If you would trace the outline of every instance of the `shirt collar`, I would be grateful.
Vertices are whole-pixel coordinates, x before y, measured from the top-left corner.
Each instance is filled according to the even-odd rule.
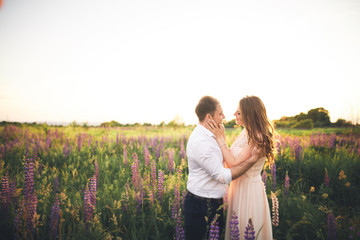
[[[214,137],[215,139],[215,135],[209,130],[205,127],[199,123],[198,122],[197,126],[199,129],[199,130],[203,132],[210,137]]]

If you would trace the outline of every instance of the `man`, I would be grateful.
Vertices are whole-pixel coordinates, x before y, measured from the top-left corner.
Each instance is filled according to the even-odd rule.
[[[187,188],[188,192],[185,199],[184,213],[185,217],[185,235],[187,240],[199,240],[204,239],[206,232],[210,229],[210,225],[216,215],[219,228],[221,234],[224,228],[223,213],[222,205],[227,185],[233,180],[239,177],[243,174],[256,162],[259,157],[259,152],[257,149],[253,150],[251,157],[242,163],[231,168],[225,168],[223,164],[223,157],[219,146],[216,141],[215,137],[205,126],[208,121],[214,120],[216,124],[221,124],[225,118],[220,104],[218,100],[209,96],[203,96],[200,100],[195,110],[199,120],[199,123],[193,131],[189,138],[187,145],[187,151],[189,172],[187,184]]]

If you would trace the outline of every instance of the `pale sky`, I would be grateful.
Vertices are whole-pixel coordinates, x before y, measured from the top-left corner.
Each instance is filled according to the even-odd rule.
[[[216,1],[210,0],[108,0],[104,1],[82,0],[4,0],[0,12],[0,120],[11,121],[101,122],[114,120],[123,123],[147,122],[157,124],[163,121],[168,122],[178,116],[187,124],[195,124],[197,120],[194,110],[199,99],[204,95],[211,95],[220,100],[227,120],[231,120],[240,99],[247,95],[257,95],[264,101],[270,120],[278,119],[283,116],[292,116],[319,107],[327,109],[333,122],[340,118],[359,122],[360,96],[360,1],[338,0],[257,0]]]

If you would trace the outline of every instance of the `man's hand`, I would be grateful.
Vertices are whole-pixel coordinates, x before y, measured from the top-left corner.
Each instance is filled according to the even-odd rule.
[[[255,146],[254,147],[252,150],[252,158],[257,160],[258,159],[260,158],[262,154],[262,150],[258,148]]]

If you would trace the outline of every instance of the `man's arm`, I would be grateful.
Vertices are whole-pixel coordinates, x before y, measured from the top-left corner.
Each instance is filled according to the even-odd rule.
[[[255,147],[254,147],[252,151],[252,156],[248,159],[239,164],[232,167],[230,169],[232,177],[232,180],[234,180],[242,175],[256,163],[259,158],[261,151]]]

